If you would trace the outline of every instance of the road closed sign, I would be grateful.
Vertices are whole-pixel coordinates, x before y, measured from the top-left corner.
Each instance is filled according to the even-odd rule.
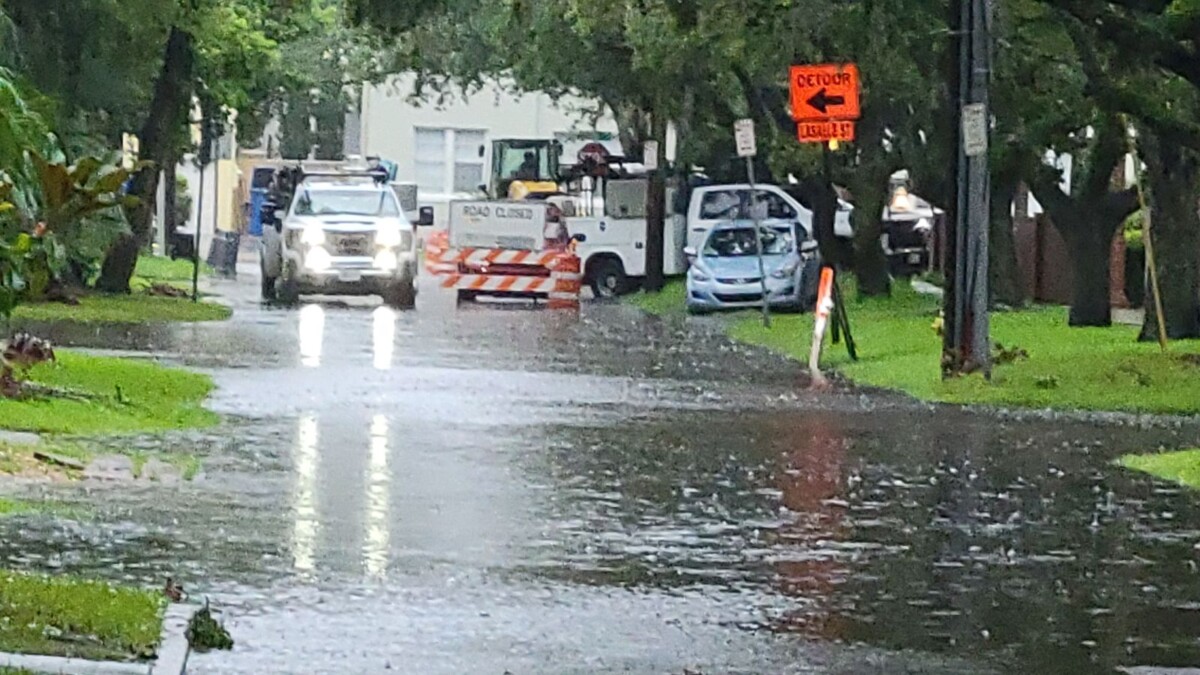
[[[790,70],[790,97],[793,119],[800,121],[839,120],[857,120],[861,113],[859,91],[859,70],[855,64],[793,65]]]

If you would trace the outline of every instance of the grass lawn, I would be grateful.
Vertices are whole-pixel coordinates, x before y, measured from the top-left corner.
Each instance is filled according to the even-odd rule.
[[[856,383],[899,390],[929,401],[1007,406],[1187,414],[1200,413],[1200,362],[1194,355],[1200,352],[1200,342],[1175,342],[1164,355],[1155,343],[1138,343],[1136,327],[1068,328],[1065,307],[1042,307],[992,314],[992,340],[1008,348],[1019,347],[1030,353],[1028,359],[997,366],[990,384],[977,375],[942,382],[939,365],[941,340],[932,327],[941,299],[921,295],[898,283],[891,298],[852,299],[847,306],[861,361],[851,363],[842,345],[826,345],[822,361],[823,368],[832,368]],[[739,313],[726,316],[728,334],[742,342],[762,346],[806,362],[811,344],[812,315],[775,315],[772,329],[763,328],[758,314]],[[631,303],[648,311],[683,315],[685,291],[682,281],[674,281],[657,297],[640,294],[631,298]]]
[[[1126,468],[1145,472],[1162,479],[1169,480],[1194,489],[1200,489],[1200,449],[1178,451],[1144,455],[1134,454],[1121,457],[1117,463]]]
[[[191,291],[192,265],[187,261],[173,261],[168,258],[156,256],[141,256],[130,282],[132,293],[127,295],[111,295],[95,294],[81,296],[78,306],[57,302],[45,302],[20,305],[13,313],[13,319],[32,321],[68,321],[94,323],[192,322],[228,319],[232,312],[225,305],[209,302],[192,303],[190,299],[153,295],[148,292],[153,284],[162,283]],[[202,274],[208,273],[208,266],[202,266]]]
[[[78,391],[95,397],[91,400],[56,398],[28,400],[0,400],[0,428],[14,430],[73,435],[146,432],[211,426],[217,423],[219,416],[203,407],[203,402],[214,386],[207,375],[162,366],[149,361],[85,355],[63,350],[58,353],[58,363],[41,364],[30,371],[30,380],[41,384]]]
[[[193,274],[193,266],[190,260],[174,260],[164,256],[143,255],[139,257],[134,274],[139,277],[155,282],[186,282],[189,289]],[[201,277],[211,273],[211,267],[201,261]]]
[[[77,519],[86,515],[83,511],[58,502],[43,500],[29,500],[0,497],[0,518],[19,515],[38,514],[45,514],[59,516],[71,519]]]
[[[67,656],[94,659],[122,660],[152,658],[156,651],[162,625],[163,598],[160,592],[116,587],[105,583],[64,576],[49,577],[13,572],[0,572],[0,651]]]
[[[127,295],[88,295],[81,298],[78,306],[55,302],[24,304],[17,307],[13,314],[13,319],[31,321],[70,321],[86,323],[133,323],[210,321],[227,319],[232,313],[229,307],[215,303],[203,301],[196,303],[187,298],[153,296],[146,293],[134,293]]]

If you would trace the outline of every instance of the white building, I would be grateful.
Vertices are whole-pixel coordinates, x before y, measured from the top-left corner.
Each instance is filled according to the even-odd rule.
[[[574,154],[573,139],[601,140],[616,153],[620,154],[616,124],[607,112],[593,123],[598,104],[584,99],[569,97],[555,101],[543,93],[512,93],[497,85],[490,85],[467,96],[457,92],[443,103],[410,101],[415,79],[413,75],[396,75],[388,83],[364,87],[358,126],[359,139],[348,139],[347,146],[365,156],[376,155],[398,163],[397,180],[418,183],[422,203],[440,205],[452,198],[469,195],[488,180],[481,148],[500,138],[557,138],[564,141],[564,158],[569,162]]]

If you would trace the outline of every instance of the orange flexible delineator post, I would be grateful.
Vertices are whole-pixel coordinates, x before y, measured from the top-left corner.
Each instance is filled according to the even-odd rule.
[[[819,285],[817,302],[814,308],[814,324],[812,344],[809,362],[810,375],[814,386],[823,386],[828,383],[820,370],[819,364],[821,351],[830,314],[834,305],[833,295],[834,269],[827,266],[822,268]]]

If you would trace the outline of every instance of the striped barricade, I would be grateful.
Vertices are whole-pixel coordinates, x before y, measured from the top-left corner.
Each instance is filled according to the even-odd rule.
[[[548,306],[552,309],[571,309],[578,310],[580,306],[580,295],[582,283],[581,262],[579,257],[572,252],[558,253],[552,264],[550,277],[553,282],[553,287],[549,295]]]
[[[442,277],[441,287],[456,290],[460,299],[472,299],[479,295],[508,295],[548,299],[548,306],[555,309],[578,309],[582,279],[580,259],[573,252],[502,249],[447,249],[438,253],[439,257],[426,264],[437,263],[450,272],[438,272]]]
[[[445,276],[441,284],[443,288],[486,294],[490,293],[529,294],[549,295],[554,287],[554,281],[549,277],[516,275],[468,274],[454,273]]]
[[[425,244],[425,267],[428,272],[435,275],[441,275],[456,272],[458,268],[456,261],[447,260],[450,250],[448,232],[444,230],[431,232]]]

